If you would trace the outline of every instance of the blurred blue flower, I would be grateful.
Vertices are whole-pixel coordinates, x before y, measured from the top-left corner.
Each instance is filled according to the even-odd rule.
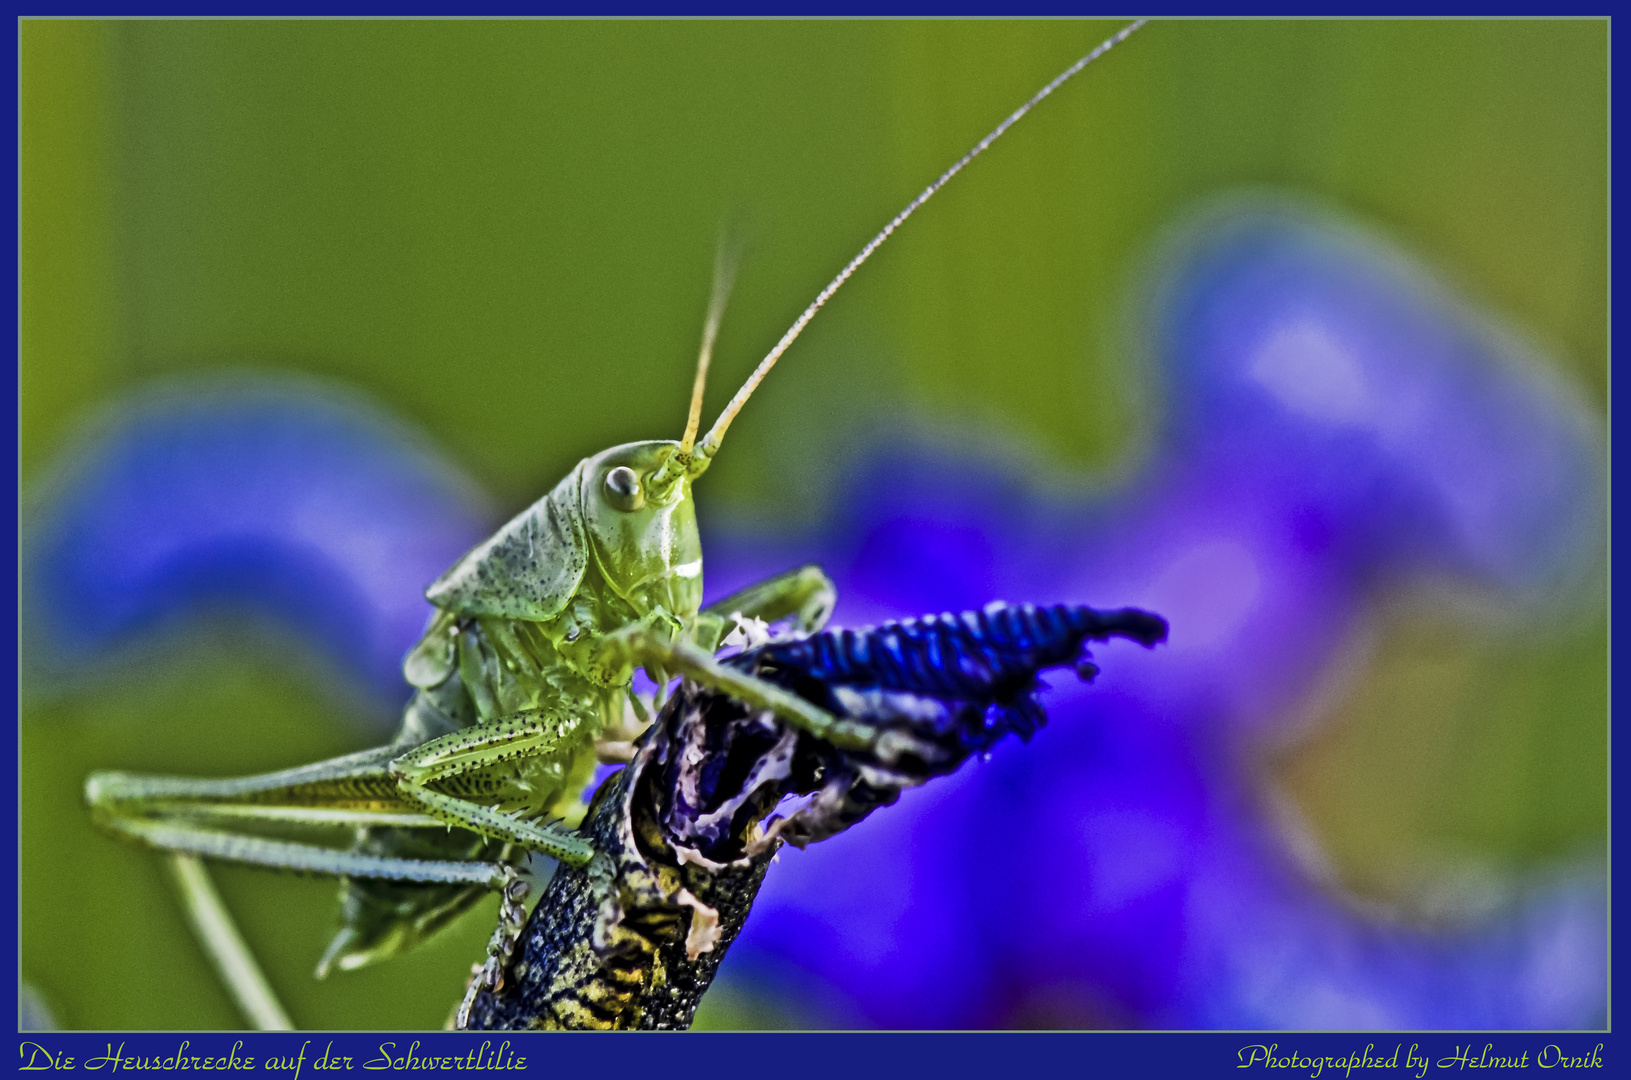
[[[881,444],[859,464],[821,532],[777,541],[703,521],[712,596],[813,558],[839,583],[838,622],[852,625],[1003,600],[1145,606],[1169,618],[1171,642],[1152,653],[1111,644],[1097,686],[1061,685],[1049,696],[1050,725],[1028,746],[1000,745],[990,761],[912,793],[850,833],[779,859],[721,978],[804,988],[844,1023],[915,1028],[1042,1026],[1554,1028],[1600,1025],[1606,1017],[1606,886],[1595,868],[1524,887],[1513,902],[1447,931],[1392,924],[1315,882],[1271,823],[1249,772],[1252,741],[1285,728],[1383,590],[1435,576],[1471,582],[1516,611],[1579,600],[1600,574],[1606,489],[1600,429],[1572,392],[1385,244],[1311,211],[1263,200],[1232,203],[1197,220],[1168,248],[1147,314],[1150,363],[1165,382],[1164,412],[1142,466],[1113,494],[1070,498],[1071,482],[919,442]],[[205,597],[228,596],[286,618],[383,686],[424,622],[420,589],[480,535],[483,515],[455,474],[366,411],[313,393],[284,391],[142,406],[51,488],[31,537],[25,581],[60,657],[77,664]]]

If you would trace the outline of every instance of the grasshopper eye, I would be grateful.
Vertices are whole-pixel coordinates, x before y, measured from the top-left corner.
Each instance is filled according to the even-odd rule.
[[[633,511],[639,509],[645,502],[637,472],[626,466],[619,466],[606,473],[605,484],[607,500],[616,508],[623,511]]]

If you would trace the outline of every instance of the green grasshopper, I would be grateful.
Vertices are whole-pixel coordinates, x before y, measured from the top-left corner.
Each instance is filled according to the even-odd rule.
[[[865,749],[874,735],[763,681],[729,670],[712,658],[729,631],[754,621],[790,620],[796,633],[823,626],[837,597],[831,580],[815,565],[785,573],[703,607],[702,558],[691,487],[708,468],[730,424],[764,377],[826,301],[906,218],[1044,97],[1143,24],[1128,25],[1041,89],[896,215],[815,298],[745,382],[704,437],[697,439],[706,374],[731,280],[728,259],[717,265],[686,427],[682,439],[629,443],[584,459],[551,491],[458,561],[425,591],[436,612],[403,666],[414,692],[397,737],[388,745],[292,769],[249,777],[215,780],[99,772],[88,778],[84,794],[97,823],[120,837],[171,853],[195,923],[231,985],[260,979],[197,860],[201,857],[339,876],[342,926],[318,964],[318,976],[384,959],[422,943],[494,888],[516,898],[517,869],[530,851],[582,866],[596,853],[571,827],[583,814],[581,795],[598,761],[626,759],[629,743],[660,704],[665,684],[680,676],[733,696],[841,747]],[[658,689],[649,704],[633,687],[641,667]],[[286,1023],[274,1002],[255,1014],[264,1025]],[[241,1002],[256,993],[234,985]],[[311,839],[326,830],[337,843]]]

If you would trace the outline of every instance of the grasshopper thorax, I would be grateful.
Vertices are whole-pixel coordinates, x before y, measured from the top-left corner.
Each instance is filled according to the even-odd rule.
[[[579,462],[551,491],[463,557],[425,591],[428,601],[456,615],[492,616],[535,621],[551,620],[569,605],[591,570],[640,616],[660,608],[685,621],[694,616],[701,602],[701,548],[691,494],[691,475],[662,468],[680,449],[674,441],[650,441],[616,446]]]

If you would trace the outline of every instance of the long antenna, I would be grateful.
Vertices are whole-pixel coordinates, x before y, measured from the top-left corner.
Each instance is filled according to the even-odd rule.
[[[737,249],[722,234],[716,254],[711,294],[696,371],[686,427],[678,453],[682,457],[690,455],[699,428],[705,385],[713,349],[734,279],[738,258]]]
[[[761,362],[727,405],[708,433],[697,445],[689,470],[693,477],[703,471],[717,450],[731,422],[765,376],[817,312],[838,289],[903,222],[971,161],[991,145],[1017,121],[1060,86],[1145,24],[1147,20],[1139,19],[1112,36],[1072,65],[1032,96],[916,197],[875,236],[862,249],[817,296]]]

